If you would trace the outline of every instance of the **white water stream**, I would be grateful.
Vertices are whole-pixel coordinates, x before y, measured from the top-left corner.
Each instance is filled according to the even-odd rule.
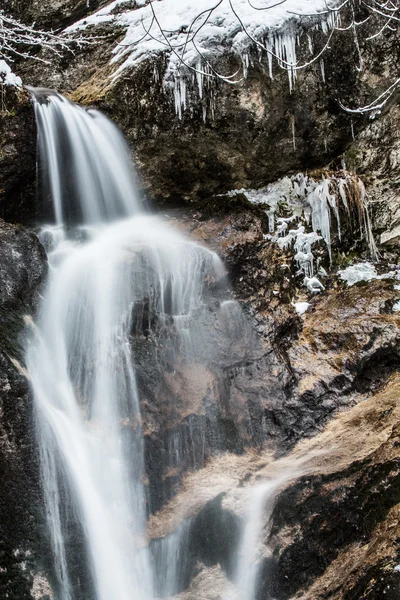
[[[49,95],[33,90],[39,133],[40,162],[53,203],[57,226],[43,229],[43,235],[52,248],[49,254],[50,273],[35,334],[29,345],[26,358],[35,398],[44,488],[56,568],[60,600],[73,600],[75,596],[71,578],[67,542],[65,505],[71,508],[82,529],[95,600],[145,600],[153,598],[153,579],[148,552],[142,539],[146,517],[143,478],[143,448],[139,402],[130,338],[134,305],[146,302],[150,313],[175,319],[176,328],[184,343],[190,336],[191,314],[203,303],[203,289],[207,278],[220,278],[223,272],[222,264],[215,254],[191,242],[155,218],[142,212],[134,185],[126,146],[116,127],[98,112],[82,110],[55,93]],[[73,200],[79,227],[67,228],[68,203]]]
[[[27,350],[26,361],[34,392],[44,491],[54,557],[57,600],[153,600],[156,593],[165,598],[176,593],[189,533],[188,525],[159,543],[159,573],[155,574],[145,537],[146,505],[143,439],[139,398],[131,339],[138,314],[148,312],[148,326],[154,318],[161,324],[173,321],[183,354],[192,356],[198,339],[194,333],[199,310],[206,309],[207,284],[222,279],[225,270],[216,254],[192,242],[155,217],[145,213],[136,191],[127,147],[117,128],[100,113],[81,109],[57,94],[43,90],[32,90],[35,99],[43,190],[53,201],[56,224],[42,228],[41,237],[48,247],[50,271],[39,318]],[[238,600],[254,600],[260,561],[259,545],[265,516],[270,514],[278,489],[290,476],[286,473],[253,489],[237,555],[234,579]],[[237,334],[241,313],[236,302],[226,301],[220,306],[227,337]],[[78,526],[83,542],[78,548],[78,563],[87,563],[88,583],[82,588],[71,555],[71,539],[76,535]],[[179,455],[180,441],[173,438],[170,450],[172,467],[175,454]]]

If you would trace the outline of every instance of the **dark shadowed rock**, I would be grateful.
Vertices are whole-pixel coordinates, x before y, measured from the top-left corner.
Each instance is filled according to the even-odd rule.
[[[0,475],[2,483],[0,497],[0,596],[6,598],[26,600],[31,598],[31,589],[35,573],[46,566],[46,542],[43,503],[40,488],[40,478],[35,438],[31,395],[23,366],[24,317],[33,314],[37,308],[38,294],[46,272],[47,262],[43,248],[34,234],[23,228],[0,221],[0,437]]]
[[[400,463],[398,451],[400,440],[400,428],[398,404],[400,391],[398,375],[388,385],[385,390],[360,405],[337,423],[336,436],[342,443],[342,451],[346,450],[346,436],[353,436],[352,444],[365,443],[366,458],[349,463],[348,467],[331,473],[304,477],[281,494],[277,502],[272,518],[272,528],[269,543],[274,550],[275,569],[265,572],[258,597],[299,598],[306,600],[346,600],[396,598],[399,592],[400,576],[397,567],[400,560],[399,541]],[[362,431],[370,431],[368,444],[362,441]],[[375,437],[375,448],[368,453],[368,446]]]
[[[31,103],[28,94],[13,87],[4,86],[0,85],[2,97],[2,105],[0,109],[0,217],[4,219],[18,223],[25,223],[32,222],[36,216],[36,127]]]

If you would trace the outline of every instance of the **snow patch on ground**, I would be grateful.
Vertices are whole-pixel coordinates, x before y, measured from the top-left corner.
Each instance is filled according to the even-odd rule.
[[[294,304],[294,306],[296,313],[300,316],[304,314],[308,309],[310,307],[310,303],[306,302],[298,302]]]
[[[289,84],[292,89],[297,73],[297,60],[296,49],[300,42],[300,36],[308,30],[308,48],[311,60],[313,53],[312,40],[309,34],[310,28],[318,28],[327,36],[341,19],[338,11],[326,12],[326,0],[288,0],[281,2],[274,0],[260,0],[252,6],[247,0],[164,0],[145,4],[144,0],[137,2],[138,8],[123,10],[126,0],[116,0],[92,15],[67,28],[64,33],[70,34],[81,31],[90,26],[109,24],[126,28],[125,38],[115,47],[112,62],[118,65],[113,78],[118,78],[126,68],[135,65],[152,56],[165,52],[170,56],[163,84],[173,90],[177,114],[181,116],[188,103],[187,82],[191,80],[197,85],[199,96],[203,96],[205,86],[216,74],[213,64],[214,59],[231,51],[242,59],[242,71],[237,73],[219,73],[223,78],[232,83],[246,77],[249,64],[249,49],[255,46],[268,58],[269,77],[273,78],[273,64],[288,70]],[[333,9],[340,4],[339,0],[331,0],[329,4]]]
[[[400,312],[400,300],[396,302],[393,306],[393,312]],[[400,568],[398,569],[399,571],[400,569]]]
[[[368,262],[363,263],[359,263],[338,271],[339,276],[341,280],[346,282],[348,287],[350,287],[360,282],[365,281],[380,280],[385,279],[398,278],[397,273],[393,271],[379,275],[378,274],[374,265]]]
[[[0,60],[0,84],[9,86],[13,86],[19,88],[22,86],[22,82],[21,78],[13,73],[9,65],[4,60]]]

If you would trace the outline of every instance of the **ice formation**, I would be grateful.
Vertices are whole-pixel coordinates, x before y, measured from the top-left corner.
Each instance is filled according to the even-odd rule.
[[[249,190],[243,189],[230,191],[228,195],[244,194],[250,202],[265,205],[269,223],[269,237],[275,240],[281,249],[293,248],[295,260],[299,270],[304,276],[304,284],[311,293],[318,293],[325,288],[315,276],[315,263],[313,251],[313,245],[323,239],[327,247],[330,260],[332,255],[331,248],[331,223],[333,215],[339,240],[341,236],[341,229],[339,209],[341,204],[345,211],[350,214],[350,201],[355,195],[361,234],[367,243],[372,260],[376,260],[378,255],[370,224],[366,201],[365,188],[360,179],[344,172],[318,180],[301,173],[291,177],[286,177],[259,190]],[[292,214],[288,217],[277,217],[282,208]],[[318,264],[318,275],[326,276],[326,271]]]
[[[368,262],[348,266],[346,269],[338,271],[340,278],[347,283],[347,286],[350,287],[360,282],[365,281],[388,279],[397,278],[397,273],[393,271],[379,275],[378,274],[374,265]]]
[[[400,310],[400,300],[396,302],[393,306],[393,312],[399,312]]]
[[[0,60],[0,85],[3,84],[3,85],[12,86],[19,88],[22,86],[22,81],[20,77],[15,75],[12,71],[10,67],[4,60]]]
[[[197,94],[201,99],[205,87],[217,75],[214,64],[216,58],[230,51],[241,58],[243,68],[237,73],[218,73],[219,77],[231,83],[246,77],[250,63],[249,50],[255,47],[267,56],[269,75],[273,78],[274,64],[287,70],[291,90],[294,84],[298,68],[297,50],[303,33],[306,29],[310,59],[314,56],[310,30],[318,27],[328,37],[340,19],[339,11],[326,11],[326,0],[287,0],[279,3],[274,0],[259,0],[259,10],[246,0],[223,0],[219,3],[211,0],[164,0],[148,3],[143,0],[136,1],[136,8],[123,10],[127,0],[116,0],[92,15],[67,28],[65,33],[72,33],[91,26],[109,24],[126,28],[125,38],[114,48],[112,62],[117,66],[113,77],[117,79],[127,67],[136,65],[150,57],[165,52],[169,57],[163,85],[172,92],[177,113],[180,117],[189,102],[189,82],[197,88]],[[340,5],[339,0],[331,0],[330,9]],[[321,78],[326,76],[321,62]]]

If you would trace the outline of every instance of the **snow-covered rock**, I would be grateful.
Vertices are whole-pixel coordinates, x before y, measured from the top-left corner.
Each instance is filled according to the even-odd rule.
[[[294,304],[294,306],[296,313],[300,316],[304,314],[308,309],[310,307],[310,303],[306,302],[298,302]]]
[[[341,279],[341,280],[346,282],[349,288],[359,282],[366,281],[395,278],[397,274],[393,271],[379,275],[374,265],[368,262],[364,262],[349,266],[345,269],[337,271]]]
[[[320,293],[325,290],[325,288],[318,278],[314,277],[308,278],[310,277],[305,277],[304,280],[304,284],[311,293]]]
[[[21,78],[13,73],[10,67],[6,62],[7,61],[0,59],[0,84],[9,86],[13,86],[19,88],[22,86],[22,82]]]
[[[337,23],[339,17],[336,11],[326,11],[326,0],[287,0],[283,2],[272,0],[260,0],[258,8],[246,0],[223,0],[217,3],[212,0],[165,0],[147,3],[143,0],[136,2],[137,8],[124,10],[125,0],[115,0],[107,6],[67,28],[64,33],[70,34],[84,30],[90,26],[112,24],[126,29],[125,37],[114,49],[112,62],[116,65],[113,79],[117,78],[129,67],[137,65],[151,56],[166,52],[169,57],[163,83],[173,88],[176,110],[180,118],[187,105],[187,80],[191,78],[197,85],[200,98],[206,83],[217,77],[231,83],[239,81],[247,76],[250,49],[255,46],[267,56],[270,78],[274,77],[274,64],[287,70],[291,90],[294,84],[299,66],[296,51],[302,31],[300,24],[306,29],[319,28],[327,36]],[[235,72],[217,72],[212,61],[230,51],[242,59],[242,69]],[[311,60],[313,55],[312,40],[308,35],[308,46]],[[333,8],[341,3],[336,0],[329,3]]]

